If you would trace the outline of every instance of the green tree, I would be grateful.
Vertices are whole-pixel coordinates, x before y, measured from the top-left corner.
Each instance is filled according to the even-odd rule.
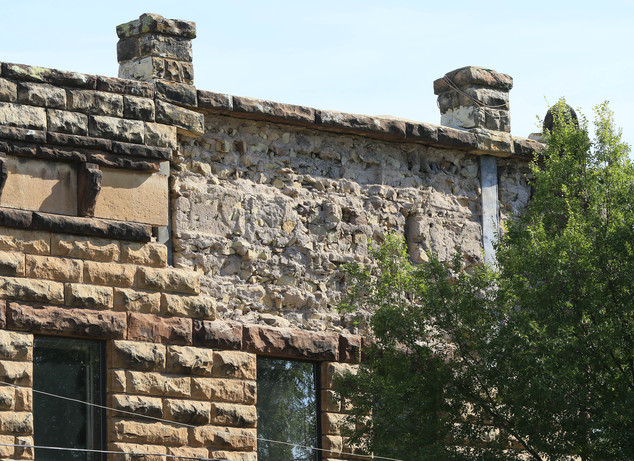
[[[432,255],[429,264],[411,265],[403,239],[392,235],[374,253],[374,266],[348,265],[349,293],[342,309],[373,308],[370,324],[374,340],[357,375],[344,377],[338,385],[343,398],[354,402],[352,418],[360,422],[370,410],[373,415],[373,426],[350,434],[353,441],[380,455],[409,460],[440,459],[519,459],[520,454],[509,447],[520,448],[532,459],[630,460],[634,458],[634,170],[606,103],[596,108],[595,138],[589,139],[587,122],[582,116],[578,127],[570,120],[563,101],[556,106],[553,130],[546,133],[546,148],[531,164],[534,195],[523,214],[508,222],[496,248],[498,265],[495,269],[484,266],[463,270],[460,253],[451,262],[441,262]]]

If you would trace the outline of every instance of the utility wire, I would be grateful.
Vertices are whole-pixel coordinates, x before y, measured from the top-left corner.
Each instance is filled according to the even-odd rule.
[[[144,418],[160,422],[178,425],[190,428],[196,428],[201,427],[194,425],[141,414],[129,411],[106,406],[94,403],[34,389],[30,387],[22,386],[0,380],[0,385],[8,386],[21,389],[31,390],[35,393],[90,406],[132,416],[139,418]],[[352,456],[358,458],[391,461],[403,461],[401,459],[371,455],[358,454],[349,452],[331,450],[276,440],[253,436],[246,434],[232,434],[237,436],[271,443],[329,453],[340,455]],[[225,435],[230,432],[224,431],[220,431],[208,429],[211,432],[218,435]],[[113,452],[120,454],[123,452]],[[198,460],[203,458],[194,458]]]

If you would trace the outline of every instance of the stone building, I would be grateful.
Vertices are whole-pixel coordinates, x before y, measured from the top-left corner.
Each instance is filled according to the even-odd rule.
[[[87,450],[133,453],[107,455],[114,460],[193,458],[256,461],[258,438],[284,439],[272,408],[280,402],[285,372],[303,379],[299,398],[309,413],[292,416],[305,422],[303,442],[323,449],[315,452],[322,460],[355,458],[341,433],[344,411],[332,396],[332,376],[354,367],[361,357],[364,312],[344,316],[335,309],[342,286],[341,264],[351,261],[367,262],[369,242],[380,242],[387,231],[404,233],[413,261],[424,261],[428,249],[448,258],[459,244],[469,264],[494,260],[491,243],[501,220],[518,211],[528,202],[527,163],[539,143],[510,135],[509,100],[512,78],[488,69],[467,67],[450,72],[433,84],[441,112],[441,125],[328,111],[195,89],[191,42],[195,35],[195,24],[148,14],[118,27],[119,79],[6,63],[0,70],[0,459],[99,459],[104,456]],[[33,445],[71,448],[75,451],[37,448]],[[58,394],[94,405],[58,399]],[[259,441],[261,451],[276,444]]]

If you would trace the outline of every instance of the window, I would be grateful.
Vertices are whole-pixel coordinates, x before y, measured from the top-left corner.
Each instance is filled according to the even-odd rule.
[[[34,390],[102,405],[104,401],[104,355],[103,346],[100,342],[44,337],[36,337],[34,344]],[[35,446],[51,446],[103,450],[105,437],[105,411],[96,407],[35,392],[33,398],[34,429]],[[106,458],[100,454],[87,452],[36,449],[34,458],[38,461],[59,461],[63,460],[82,461],[99,461]]]
[[[271,440],[276,440],[309,447],[318,447],[320,434],[319,429],[319,401],[317,392],[319,380],[317,363],[258,357],[257,368],[257,391],[258,437]],[[316,461],[320,459],[320,453],[316,450],[262,441],[258,439],[258,461]]]

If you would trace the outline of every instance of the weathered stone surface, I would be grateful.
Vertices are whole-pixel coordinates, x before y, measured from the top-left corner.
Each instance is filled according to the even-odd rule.
[[[12,103],[0,102],[0,125],[4,125],[39,130],[46,130],[46,109],[38,107],[29,106]]]
[[[32,411],[32,390],[27,388],[28,389],[15,389],[15,411]]]
[[[122,410],[140,415],[158,418],[164,418],[162,399],[145,396],[142,397],[123,394],[114,394],[112,397],[112,407],[116,409]],[[114,412],[116,416],[128,417],[132,416]]]
[[[160,314],[161,294],[157,292],[147,292],[131,289],[119,288],[115,288],[113,305],[114,309],[129,312],[135,312],[156,314]]]
[[[2,329],[6,328],[6,300],[0,300],[0,329]]]
[[[126,242],[121,244],[121,262],[148,266],[163,267],[167,267],[167,246],[163,244],[153,242],[144,244],[140,243],[130,243]]]
[[[95,237],[71,237],[78,241],[79,245],[69,245],[65,242],[60,244],[59,240],[55,241],[56,248],[51,251],[58,251],[62,253],[52,253],[56,255],[82,257],[87,259],[106,260],[115,259],[119,257],[118,243],[116,251],[108,246],[112,241],[105,243],[105,247],[101,247],[102,243],[107,241],[103,237],[120,240],[141,241],[149,241],[151,237],[151,227],[147,225],[92,218],[63,216],[44,213],[34,212],[32,220],[32,228],[61,233],[75,234]],[[88,254],[93,253],[96,257],[86,256],[79,256],[75,254],[68,254],[64,251],[80,254]],[[102,249],[105,253],[98,251]],[[56,239],[63,239],[61,236]]]
[[[341,436],[327,435],[322,435],[322,442],[321,446],[325,451],[323,452],[323,456],[331,456],[335,458],[339,457],[341,452],[343,451],[343,439]]]
[[[139,270],[139,287],[147,289],[185,293],[196,294],[200,293],[200,274],[188,270],[168,268],[155,268],[141,267]]]
[[[31,361],[32,357],[33,338],[32,334],[28,333],[0,330],[0,359],[5,359]]]
[[[123,113],[125,118],[129,118],[149,121],[153,121],[155,116],[155,110],[154,101],[151,99],[132,96],[124,96],[124,111]]]
[[[16,277],[14,276],[25,276],[25,255],[21,253],[13,252],[8,252],[0,251],[0,275]]]
[[[118,261],[120,252],[119,242],[98,238],[80,237],[72,235],[53,234],[51,240],[51,254],[58,256],[63,256],[101,261]]]
[[[167,359],[166,370],[173,373],[179,373],[191,375],[211,376],[211,372],[213,363],[213,354],[211,349],[181,346],[168,346],[167,351]]]
[[[205,448],[179,447],[168,447],[167,450],[168,454],[172,455],[178,458],[180,457],[185,458],[196,458],[200,459],[209,457],[209,451]]]
[[[112,341],[111,352],[111,367],[145,371],[143,370],[161,371],[165,370],[166,349],[165,345],[152,343],[132,341]]]
[[[49,127],[49,131],[46,136],[46,140],[49,144],[76,147],[85,147],[89,149],[94,149],[106,151],[112,151],[112,141],[107,139],[90,137],[77,134],[58,133],[52,132]],[[64,114],[73,114],[69,121],[68,126],[69,129],[74,128],[73,123],[74,116],[81,117],[78,123],[81,123],[83,134],[87,134],[88,128],[88,120],[87,116],[78,113],[64,112]],[[50,114],[53,110],[48,110],[50,125]],[[64,129],[66,131],[66,124]]]
[[[78,90],[68,90],[68,109],[74,111],[80,112],[92,115],[105,116],[112,116],[119,117],[123,116],[123,96],[116,94],[106,92]]]
[[[156,104],[156,122],[163,123],[169,125],[177,126],[179,134],[186,136],[199,136],[203,134],[204,130],[204,115],[157,99]]]
[[[188,62],[192,62],[192,44],[190,39],[149,33],[134,37],[121,39],[117,44],[117,56],[118,62],[128,61],[149,56],[159,57]]]
[[[128,339],[133,340],[183,345],[190,345],[192,342],[192,325],[191,320],[180,318],[165,318],[150,314],[130,313],[128,317]]]
[[[234,378],[252,380],[256,379],[256,356],[245,352],[227,351],[215,351],[213,358],[213,366],[212,375],[216,378]]]
[[[315,112],[315,123],[321,125],[345,131],[359,131],[371,133],[389,138],[400,137],[405,137],[406,131],[405,121],[399,119],[382,117],[375,117],[331,111],[320,110]]]
[[[43,232],[2,227],[0,227],[0,250],[17,251],[32,254],[50,254],[50,234]]]
[[[0,360],[0,379],[4,382],[21,386],[32,386],[33,372],[33,364],[30,362],[24,362],[4,360]]]
[[[233,98],[230,94],[217,93],[208,91],[198,90],[197,94],[198,100],[198,107],[202,109],[222,111],[233,111]]]
[[[250,452],[226,451],[227,450],[213,450],[213,449],[209,451],[209,455],[212,459],[216,459],[230,461],[258,461],[257,452],[254,451]],[[329,461],[325,459],[321,461]]]
[[[26,273],[27,277],[38,278],[67,282],[78,282],[82,281],[83,263],[81,260],[34,255],[26,255]]]
[[[53,307],[52,306],[40,307],[28,306],[12,302],[7,305],[7,327],[16,330],[24,330],[34,333],[39,333],[87,337],[95,339],[120,339],[125,337],[126,327],[126,314],[118,312],[89,310],[85,309]]]
[[[114,154],[158,160],[169,160],[171,156],[171,149],[159,147],[141,145],[137,144],[125,143],[116,141],[112,141],[112,151]]]
[[[176,128],[168,125],[156,123],[145,123],[145,141],[147,145],[152,146],[176,149],[177,143]]]
[[[211,412],[211,404],[208,402],[204,402],[188,400],[165,399],[165,411],[166,419],[192,425],[202,425],[209,424]]]
[[[136,272],[136,266],[116,263],[107,263],[87,261],[84,264],[84,282],[93,284],[114,286],[121,287],[129,287],[133,286]]]
[[[292,329],[281,329],[249,325],[244,327],[244,349],[250,352],[261,354],[324,360],[338,360],[338,353],[339,339],[337,334],[308,332]]]
[[[447,73],[444,75],[456,85],[460,87],[470,85],[480,85],[492,88],[497,88],[506,90],[510,90],[513,86],[513,80],[511,76],[488,69],[475,66],[466,66]],[[434,94],[438,94],[449,89],[449,85],[443,77],[434,81]]]
[[[120,62],[119,71],[119,77],[134,79],[145,81],[160,79],[189,84],[193,84],[194,73],[193,64],[190,62],[186,62],[173,59],[167,59],[160,57],[148,57],[150,56],[122,62]]]
[[[308,123],[312,124],[315,123],[315,110],[308,107],[300,106],[250,98],[233,96],[233,110],[236,112],[248,113],[256,117],[273,118],[283,119],[285,121],[292,121]]]
[[[157,97],[165,101],[184,106],[197,107],[197,96],[196,89],[194,86],[181,83],[157,80],[155,83],[155,87],[156,97]]]
[[[110,461],[133,461],[138,460],[140,456],[138,453],[142,453],[142,459],[145,461],[164,461],[170,458],[166,458],[167,450],[166,446],[158,445],[137,444],[131,443],[115,442],[108,446],[109,450],[123,452],[120,454],[110,454],[109,457]]]
[[[191,392],[191,377],[176,377],[154,372],[126,371],[126,392],[145,395],[151,395],[163,397],[189,397]]]
[[[322,364],[321,381],[322,389],[333,389],[333,380],[337,377],[341,377],[347,374],[355,374],[357,369],[356,365],[347,364],[343,363],[331,362],[326,362]]]
[[[243,329],[242,324],[226,322],[221,320],[209,321],[194,320],[194,344],[198,346],[205,346],[219,349],[242,350]]]
[[[153,84],[132,80],[99,76],[97,76],[97,83],[96,90],[124,94],[140,97],[149,98],[153,98],[154,94]]]
[[[0,126],[0,138],[6,139],[10,139],[18,141],[30,142],[35,143],[41,143],[46,142],[47,136],[46,132],[42,130],[36,130],[14,127],[4,126]]]
[[[71,283],[65,284],[65,304],[71,306],[100,309],[107,309],[113,307],[113,288],[94,285]]]
[[[15,102],[17,99],[17,84],[9,80],[3,79],[5,78],[0,78],[0,101],[7,102]]]
[[[353,335],[341,334],[339,337],[339,361],[353,363],[358,363],[361,361],[362,341],[362,337],[358,335]]]
[[[33,434],[33,418],[31,412],[0,411],[0,433],[5,433],[17,435],[28,434]]]
[[[127,380],[125,370],[113,370],[108,370],[107,387],[108,391],[113,393],[118,392],[126,392],[126,382]]]
[[[321,410],[326,412],[330,412],[341,413],[341,403],[337,397],[335,391],[331,390],[321,390]]]
[[[155,33],[192,39],[196,37],[196,26],[194,22],[165,18],[157,14],[145,13],[137,19],[117,26],[116,30],[119,38],[126,38],[148,33]]]
[[[20,82],[18,85],[18,101],[23,104],[62,109],[66,109],[66,91],[62,88],[56,87],[49,84],[44,84],[24,82]]]
[[[5,77],[20,80],[44,83],[48,83],[58,86],[68,86],[72,87],[94,89],[96,86],[96,77],[91,75],[68,71],[31,66],[20,64],[6,63],[2,63],[2,75]]]
[[[240,450],[246,451],[256,449],[257,433],[255,429],[245,429],[217,426],[205,426],[192,429],[190,442],[192,446],[207,446],[213,448]]]
[[[98,165],[90,163],[82,163],[77,170],[77,215],[84,217],[93,217],[95,207],[96,199],[102,187],[102,173]]]
[[[37,280],[22,278],[0,277],[0,296],[9,299],[13,299],[34,302],[45,302],[55,304],[62,304],[64,300],[62,283],[42,280]]]
[[[250,385],[248,389],[244,386],[252,383],[237,379],[205,378],[197,377],[193,377],[191,385],[192,387],[192,398],[203,400],[209,400],[217,402],[228,402],[246,404],[255,404],[255,391],[253,393]]]
[[[350,424],[346,422],[346,415],[342,414],[322,412],[321,417],[321,425],[322,433],[326,435],[341,435],[341,431],[348,424]],[[354,427],[350,428],[354,430]]]
[[[54,132],[76,135],[80,135],[84,136],[88,134],[88,116],[81,113],[62,110],[48,109],[46,112],[47,116],[48,130]]]
[[[144,139],[144,125],[142,121],[138,120],[129,120],[115,117],[105,116],[96,116],[89,116],[89,132],[91,136],[100,137],[126,142],[135,143],[143,143]]]
[[[13,410],[15,403],[15,393],[14,389],[6,386],[0,386],[0,411],[5,410]],[[1,440],[2,440],[0,435],[0,443],[2,443]]]
[[[230,403],[221,403],[215,402],[211,404],[211,423],[213,424],[226,426],[249,427],[255,427],[257,422],[256,406],[252,405],[241,405]]]
[[[112,428],[112,432],[111,436],[114,440],[126,442],[165,444],[168,445],[182,445],[187,444],[188,439],[187,428],[173,424],[169,424],[160,422],[146,422],[115,419]]]
[[[188,296],[172,295],[163,293],[161,302],[163,314],[205,319],[214,319],[216,315],[216,300],[210,297],[201,295],[193,296]]]

